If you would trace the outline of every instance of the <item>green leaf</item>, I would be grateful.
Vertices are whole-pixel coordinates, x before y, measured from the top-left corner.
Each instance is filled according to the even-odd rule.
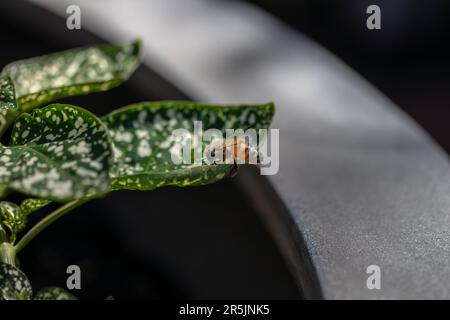
[[[43,199],[38,199],[30,198],[24,200],[19,206],[11,202],[5,201],[0,201],[0,238],[6,238],[6,234],[2,226],[6,226],[9,230],[10,235],[9,240],[10,243],[14,243],[16,239],[17,234],[23,230],[26,226],[27,222],[27,216],[33,212],[41,208],[51,202],[51,201]]]
[[[129,78],[139,64],[140,41],[136,41],[121,46],[109,45],[94,46],[78,48],[14,62],[4,68],[1,75],[10,77],[15,86],[17,102],[21,112],[27,112],[36,107],[58,99],[71,96],[88,94],[94,92],[104,91],[114,87]]]
[[[22,271],[15,267],[9,264],[0,263],[0,300],[27,300],[31,299],[32,295],[32,288],[30,283],[27,277]]]
[[[274,111],[274,104],[269,104],[249,106],[222,106],[208,105],[182,101],[174,102],[168,101],[166,102],[145,102],[125,107],[114,112],[102,118],[108,128],[113,142],[114,160],[114,165],[110,173],[112,180],[112,189],[116,190],[121,189],[148,190],[167,185],[182,186],[190,186],[207,184],[215,182],[227,176],[232,168],[232,164],[211,165],[189,164],[175,164],[172,160],[171,151],[175,144],[171,137],[174,130],[180,128],[186,129],[192,132],[194,125],[194,121],[202,121],[204,131],[213,127],[220,130],[241,128],[245,130],[249,128],[260,129],[269,127]]]
[[[78,300],[77,298],[66,290],[62,288],[58,287],[47,287],[42,289],[35,295],[34,300]]]
[[[112,153],[107,129],[97,117],[84,109],[68,105],[55,104],[36,110],[30,115],[26,114],[21,115],[16,122],[12,135],[13,147],[0,146],[0,184],[6,185],[11,189],[30,195],[41,198],[64,202],[81,198],[101,195],[108,191],[109,185],[108,173],[111,165]]]
[[[5,76],[0,76],[0,137],[7,127],[9,123],[11,123],[17,116],[19,112],[16,103],[14,86],[12,81],[9,77]]]
[[[7,227],[10,231],[10,235],[9,242],[14,243],[16,239],[16,235],[25,228],[27,221],[26,216],[24,216],[20,209],[20,207],[13,203],[6,201],[0,201],[0,210],[1,224]]]

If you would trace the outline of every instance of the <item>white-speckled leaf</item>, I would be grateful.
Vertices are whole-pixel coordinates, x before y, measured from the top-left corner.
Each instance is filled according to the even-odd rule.
[[[112,162],[112,152],[108,134],[105,126],[97,117],[84,109],[68,105],[55,104],[36,110],[30,115],[26,114],[21,115],[16,122],[12,135],[12,147],[0,146],[0,183],[6,185],[11,189],[30,195],[46,199],[65,202],[83,197],[101,195],[108,191],[109,185],[108,173]]]
[[[24,273],[17,268],[9,264],[1,263],[0,261],[0,300],[27,300],[31,299],[32,295],[32,288],[30,283],[28,279]]]
[[[50,203],[52,201],[45,199],[30,198],[23,200],[19,208],[23,216],[27,216],[32,213],[40,209]]]
[[[35,295],[34,300],[79,300],[75,296],[66,290],[62,288],[58,287],[47,287],[42,289]]]
[[[16,118],[19,113],[15,98],[15,93],[14,86],[12,81],[9,77],[5,76],[0,76],[0,136],[4,132],[8,125],[12,121]]]
[[[183,128],[192,132],[194,127],[194,121],[202,121],[204,131],[211,128],[222,130],[241,128],[245,130],[249,128],[260,129],[269,127],[274,113],[274,104],[231,106],[215,106],[183,101],[167,101],[165,102],[146,102],[124,107],[102,118],[108,128],[112,139],[115,162],[110,175],[112,179],[112,189],[124,189],[149,190],[166,185],[185,186],[201,185],[216,182],[229,174],[234,165],[226,164],[221,165],[175,164],[172,160],[171,151],[175,143],[171,138],[173,130]]]
[[[83,47],[18,61],[8,64],[1,72],[2,79],[9,77],[14,85],[18,109],[16,116],[21,113],[30,111],[34,108],[58,99],[71,96],[81,95],[108,90],[118,85],[130,77],[139,64],[140,41],[135,41],[128,44],[119,46],[107,45]],[[0,128],[6,128],[15,118],[8,117]],[[2,86],[8,80],[0,80],[0,93]],[[11,92],[7,83],[7,87],[6,92]],[[0,109],[5,109],[3,108],[0,101]],[[7,103],[11,104],[9,97]]]

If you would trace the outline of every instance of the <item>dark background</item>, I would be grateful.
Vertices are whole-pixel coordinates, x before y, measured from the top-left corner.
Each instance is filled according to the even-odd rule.
[[[450,2],[445,0],[379,0],[375,1],[357,0],[248,0],[270,12],[327,48],[343,60],[379,89],[405,111],[430,133],[440,145],[450,152],[450,54],[449,50],[450,32]],[[381,8],[381,30],[370,30],[366,29],[367,7],[374,4]]]

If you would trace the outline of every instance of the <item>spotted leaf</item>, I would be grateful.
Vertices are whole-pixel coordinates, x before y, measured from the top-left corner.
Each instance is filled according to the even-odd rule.
[[[5,76],[0,76],[0,137],[6,129],[9,123],[10,123],[17,117],[18,113],[18,109],[15,98],[15,91],[14,86],[12,81],[9,77]]]
[[[54,104],[41,109],[37,109],[31,114],[23,114],[17,120],[13,130],[11,147],[0,146],[0,183],[6,185],[11,189],[30,195],[46,199],[64,202],[85,197],[98,196],[108,191],[109,185],[108,173],[111,165],[112,157],[111,146],[106,128],[96,116],[83,109],[68,105]]]
[[[32,288],[30,283],[28,279],[24,273],[17,268],[9,264],[1,263],[0,261],[0,300],[27,300],[31,299],[32,295]]]
[[[1,73],[2,76],[8,76],[14,84],[17,102],[20,112],[27,112],[36,107],[64,97],[87,94],[107,90],[118,85],[129,77],[137,67],[139,62],[140,41],[135,41],[128,44],[119,46],[109,45],[94,46],[78,48],[14,62],[6,66]]]
[[[8,195],[9,191],[5,185],[0,185],[0,199],[3,199]]]
[[[103,120],[108,128],[113,142],[114,164],[110,173],[113,189],[125,189],[148,190],[167,185],[184,186],[190,186],[207,184],[215,182],[227,176],[232,168],[233,164],[207,165],[201,161],[190,164],[175,164],[181,161],[174,161],[173,156],[180,150],[174,150],[179,146],[171,135],[177,129],[183,129],[193,132],[194,126],[194,121],[201,121],[203,130],[214,128],[222,132],[226,129],[250,128],[259,129],[269,127],[274,111],[274,104],[269,104],[249,106],[215,106],[182,101],[168,102],[145,102],[125,107],[105,116]],[[203,148],[207,145],[202,143]]]
[[[78,300],[75,296],[66,290],[62,288],[58,287],[47,287],[42,289],[35,295],[34,300]]]
[[[27,216],[32,213],[40,209],[50,203],[51,201],[46,199],[30,198],[23,200],[22,202],[19,208],[20,208],[21,213],[23,216]]]

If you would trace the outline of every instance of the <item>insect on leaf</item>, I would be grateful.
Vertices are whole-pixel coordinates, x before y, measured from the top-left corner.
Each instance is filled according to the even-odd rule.
[[[193,133],[194,121],[202,121],[203,130],[214,128],[220,130],[241,128],[245,130],[249,128],[257,129],[268,128],[274,113],[274,104],[233,106],[222,106],[208,105],[182,101],[168,102],[145,102],[125,107],[102,118],[108,128],[113,142],[114,164],[110,174],[112,181],[112,189],[119,189],[149,190],[166,185],[183,186],[192,186],[213,183],[227,176],[232,168],[233,164],[207,165],[203,163],[179,164],[171,158],[181,150],[176,150],[178,145],[171,135],[177,129],[185,129]]]
[[[32,295],[32,288],[30,283],[28,279],[24,273],[20,270],[12,265],[0,262],[0,300],[27,300],[31,299]]]
[[[34,300],[79,300],[75,296],[66,290],[62,288],[58,287],[47,287],[38,291],[34,298]]]
[[[74,106],[59,104],[54,104],[41,109],[37,109],[31,114],[23,114],[17,120],[12,133],[12,147],[0,146],[0,183],[6,185],[11,189],[36,197],[64,202],[81,198],[101,195],[108,191],[109,185],[108,173],[111,165],[112,157],[111,145],[106,127],[96,116],[85,110]]]
[[[1,75],[9,77],[15,85],[17,103],[21,112],[27,112],[36,107],[58,99],[71,96],[88,94],[94,92],[104,91],[116,86],[127,79],[132,74],[139,64],[140,41],[136,41],[121,46],[109,45],[103,45],[77,48],[28,59],[16,61],[9,64],[3,69]]]

